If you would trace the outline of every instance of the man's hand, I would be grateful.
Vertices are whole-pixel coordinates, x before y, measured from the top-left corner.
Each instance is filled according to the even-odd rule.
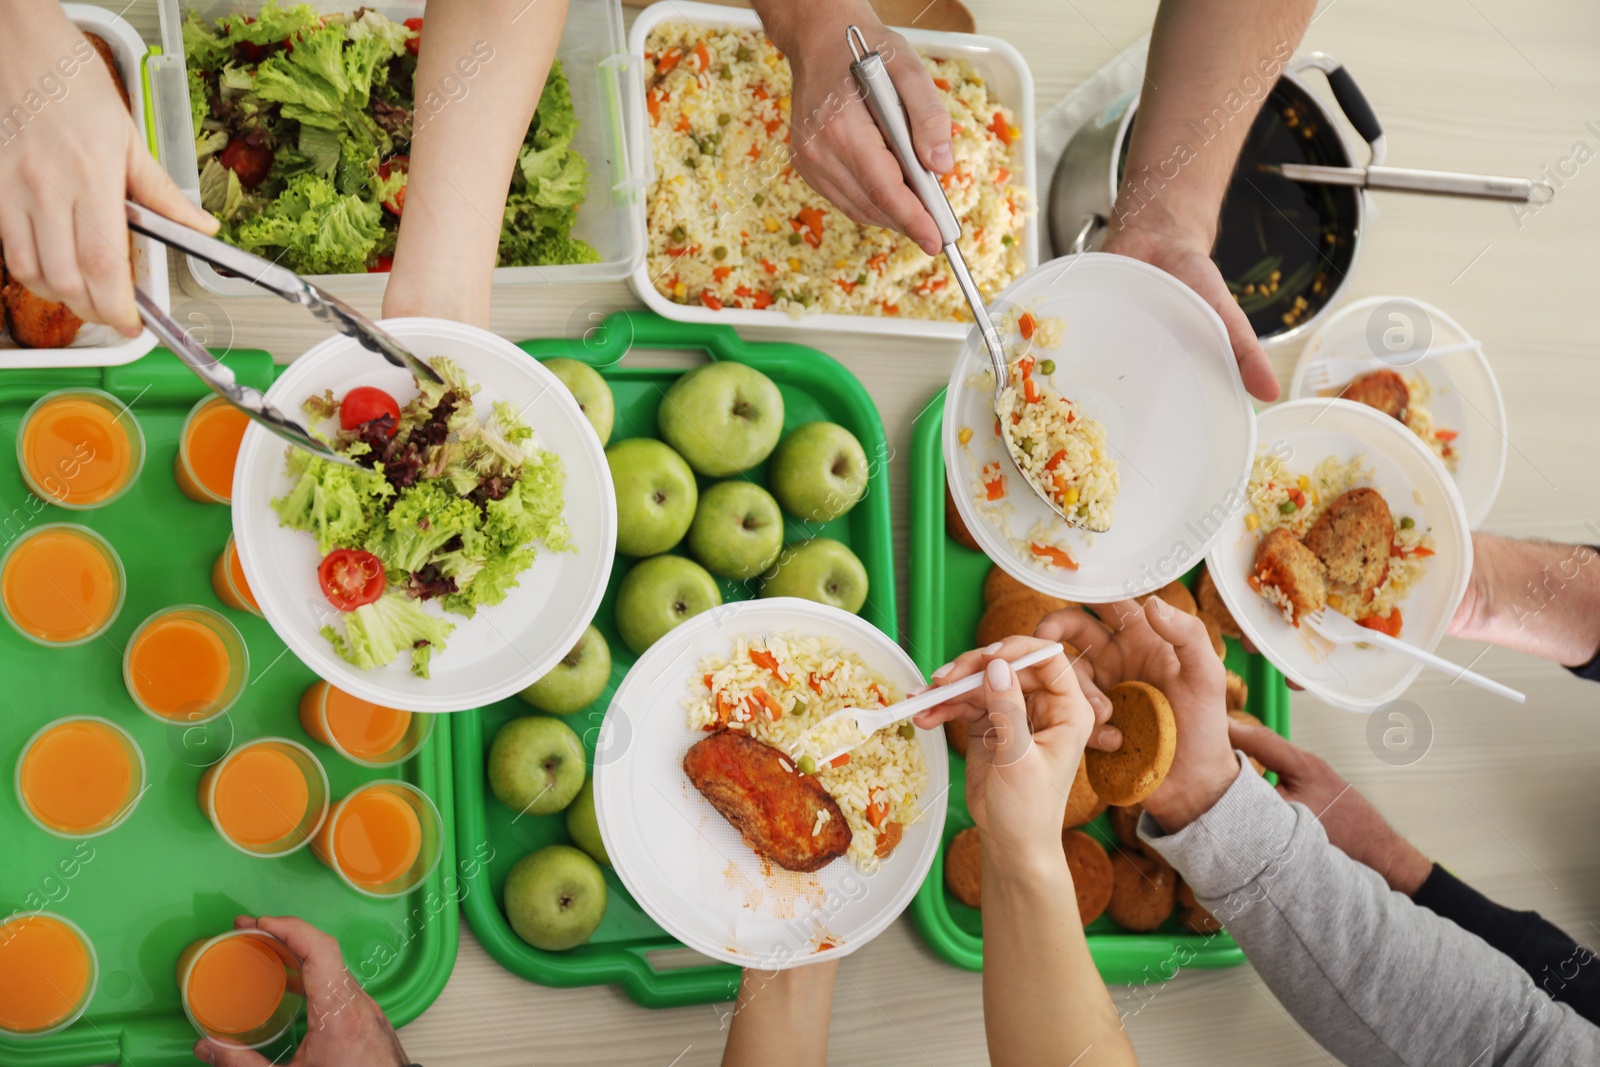
[[[790,62],[793,75],[790,146],[794,168],[818,192],[856,223],[886,227],[907,235],[931,256],[942,250],[937,225],[907,184],[896,158],[887,147],[850,72],[852,56],[846,42],[846,27],[858,25],[870,48],[880,52],[906,110],[917,154],[923,165],[939,174],[954,167],[949,116],[925,67],[904,37],[885,28],[865,0],[817,0],[797,4],[784,0],[760,0],[755,4],[769,35]]]
[[[1234,299],[1210,254],[1208,242],[1186,235],[1128,225],[1116,230],[1103,246],[1103,251],[1141,260],[1167,272],[1191,288],[1216,311],[1224,323],[1247,391],[1261,401],[1277,400],[1280,388],[1267,355],[1247,317]]]
[[[1232,745],[1279,775],[1278,792],[1285,800],[1303,804],[1319,819],[1330,842],[1351,858],[1379,872],[1393,889],[1411,897],[1431,874],[1432,864],[1423,854],[1398,834],[1368,801],[1321,758],[1296,746],[1267,727],[1229,720],[1229,734]]]
[[[1201,620],[1171,607],[1158,597],[1150,597],[1143,605],[1131,600],[1096,606],[1100,619],[1074,607],[1047,615],[1035,633],[1041,639],[1067,641],[1081,649],[1093,668],[1094,682],[1101,691],[1128,680],[1142,681],[1160,690],[1171,704],[1177,721],[1177,749],[1170,772],[1161,786],[1143,804],[1168,833],[1176,832],[1210,808],[1234,780],[1240,768],[1228,739],[1225,705],[1226,673]]]
[[[235,929],[256,928],[279,938],[302,963],[301,975],[307,1004],[307,1034],[288,1067],[404,1067],[409,1063],[397,1035],[387,1017],[346,968],[337,940],[296,917],[237,917]],[[220,1067],[269,1067],[269,1060],[253,1050],[227,1049],[203,1038],[193,1050],[200,1061]]]

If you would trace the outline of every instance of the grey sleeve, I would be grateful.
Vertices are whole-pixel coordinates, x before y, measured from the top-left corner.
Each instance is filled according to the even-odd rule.
[[[1304,805],[1287,803],[1240,756],[1241,774],[1214,807],[1188,827],[1167,836],[1147,813],[1139,825],[1140,836],[1178,870],[1202,904],[1222,922],[1287,1011],[1315,1040],[1345,1063],[1367,1065],[1473,1064],[1477,1066],[1600,1062],[1600,1030],[1540,991],[1518,965],[1480,939],[1388,888],[1382,877],[1330,844],[1317,818]]]

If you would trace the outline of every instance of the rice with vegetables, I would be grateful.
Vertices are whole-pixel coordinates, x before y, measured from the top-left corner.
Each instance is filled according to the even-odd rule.
[[[944,257],[930,258],[908,239],[887,228],[857,225],[816,192],[789,165],[791,78],[789,63],[760,30],[700,28],[680,21],[656,26],[645,43],[646,81],[655,175],[648,201],[648,272],[657,291],[670,300],[717,309],[732,307],[970,322],[970,313]],[[1026,190],[1014,181],[1022,157],[1011,110],[992,99],[982,78],[964,61],[923,57],[953,120],[955,170],[940,179],[951,207],[964,226],[960,246],[984,298],[990,298],[1026,269],[1021,240],[1030,204]],[[816,123],[802,115],[801,136]]]
[[[1409,394],[1405,424],[1444,464],[1448,470],[1455,472],[1459,462],[1459,454],[1454,445],[1459,432],[1435,425],[1430,407],[1433,395],[1431,383],[1419,374],[1404,377]]]
[[[758,641],[739,638],[729,655],[710,655],[701,661],[684,700],[689,728],[708,732],[723,728],[738,730],[792,755],[794,773],[812,773],[845,814],[853,838],[847,855],[862,872],[872,873],[899,842],[903,828],[921,816],[916,801],[928,786],[927,772],[914,727],[907,721],[880,730],[835,764],[817,765],[817,759],[852,739],[830,729],[828,737],[810,738],[805,751],[796,751],[806,730],[843,707],[875,708],[899,701],[903,695],[853,653],[830,639],[792,634],[770,635]]]

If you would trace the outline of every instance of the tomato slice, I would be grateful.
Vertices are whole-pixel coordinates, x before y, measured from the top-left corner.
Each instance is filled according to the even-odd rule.
[[[395,399],[384,391],[374,387],[355,387],[346,393],[340,404],[340,424],[343,429],[352,430],[386,414],[392,416],[394,423],[389,430],[389,436],[393,435],[398,426],[400,409]]]
[[[387,180],[397,172],[404,179],[408,176],[409,162],[409,155],[393,155],[377,165],[376,174],[380,179]],[[397,217],[402,216],[407,185],[403,182],[397,189],[383,201],[383,207]]]
[[[404,19],[404,25],[409,29],[415,32],[416,36],[409,39],[405,42],[406,49],[414,56],[418,56],[420,52],[421,36],[425,19],[419,17]]]
[[[267,178],[275,159],[274,151],[263,145],[254,143],[242,137],[236,137],[229,141],[219,156],[219,162],[223,167],[235,172],[243,189],[252,191]]]
[[[379,599],[386,587],[386,577],[381,560],[373,553],[354,549],[336,549],[322,560],[318,568],[319,584],[328,601],[341,611],[349,611]]]

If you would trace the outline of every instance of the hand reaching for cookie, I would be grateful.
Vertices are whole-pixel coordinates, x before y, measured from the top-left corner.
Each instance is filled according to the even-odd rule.
[[[1144,801],[1146,808],[1169,833],[1177,831],[1211,807],[1236,777],[1239,766],[1229,741],[1225,708],[1226,673],[1202,620],[1171,607],[1158,597],[1150,597],[1143,606],[1131,600],[1096,606],[1099,619],[1076,607],[1049,614],[1035,632],[1039,639],[1069,642],[1083,650],[1086,662],[1092,664],[1094,684],[1103,691],[1123,681],[1142,681],[1160,690],[1172,707],[1177,726],[1177,746],[1171,769],[1162,785]]]

